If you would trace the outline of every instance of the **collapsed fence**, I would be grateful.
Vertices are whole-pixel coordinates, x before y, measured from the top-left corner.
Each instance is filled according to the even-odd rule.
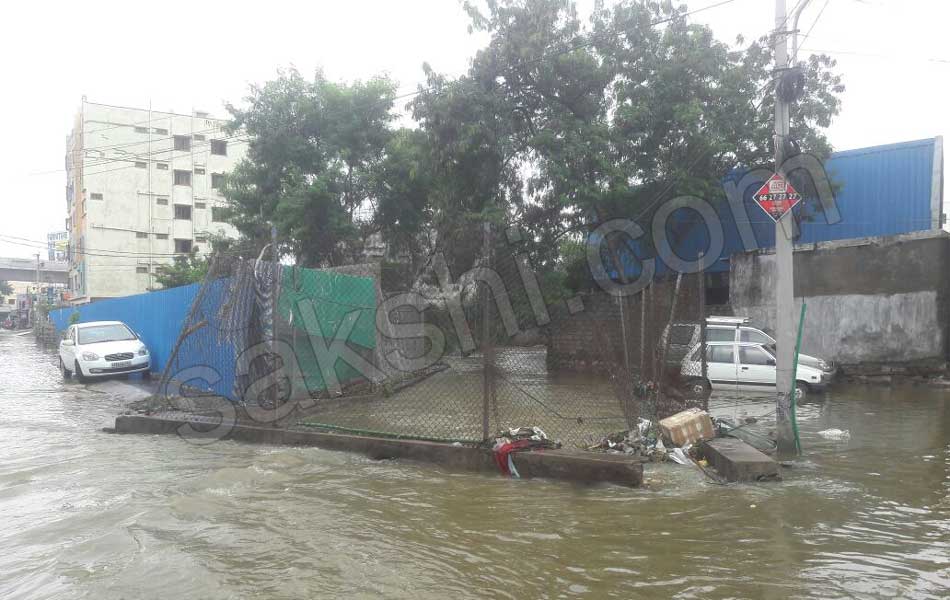
[[[362,434],[480,444],[509,428],[536,426],[568,446],[586,447],[599,442],[604,436],[633,429],[641,416],[654,420],[706,402],[705,352],[699,350],[705,337],[703,275],[678,275],[655,281],[634,295],[585,294],[555,305],[545,306],[532,271],[516,249],[486,241],[484,256],[475,271],[458,277],[458,283],[426,299],[420,293],[387,294],[381,289],[379,265],[363,265],[334,270],[317,270],[223,256],[215,257],[192,303],[163,370],[155,410],[207,405],[167,401],[213,397],[242,408],[256,420],[267,414],[275,424]],[[578,331],[579,359],[569,366],[549,359],[554,336],[566,328]]]

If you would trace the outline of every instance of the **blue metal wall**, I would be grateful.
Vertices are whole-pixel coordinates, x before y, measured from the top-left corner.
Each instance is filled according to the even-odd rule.
[[[807,197],[794,209],[801,223],[800,237],[795,243],[810,243],[866,237],[888,236],[932,229],[941,226],[932,222],[932,195],[934,187],[934,163],[936,138],[833,153],[825,163],[826,172],[836,189],[835,198],[841,220],[830,224],[818,207],[817,199]],[[774,223],[753,201],[752,196],[760,185],[753,185],[743,191],[744,214],[735,216],[727,205],[715,206],[723,227],[724,247],[721,258],[709,270],[715,272],[729,271],[729,255],[748,250],[775,247]],[[667,229],[673,249],[683,260],[693,260],[709,247],[708,230],[696,212],[681,208],[670,216]],[[624,256],[625,269],[631,277],[640,273],[640,261],[649,254],[636,242],[628,244],[632,255]],[[739,232],[739,224],[751,226],[756,245],[750,249],[743,245]],[[661,275],[671,270],[658,259],[656,272]],[[742,173],[727,176],[738,181]],[[650,223],[641,223],[648,230]],[[942,188],[942,180],[935,183]]]
[[[193,284],[180,287],[119,298],[107,299],[79,306],[52,311],[49,316],[59,332],[68,327],[70,316],[73,312],[78,312],[80,317],[79,323],[104,320],[117,320],[125,322],[138,334],[149,348],[152,358],[152,371],[159,372],[163,369],[200,285]]]
[[[130,326],[149,348],[151,355],[151,371],[160,373],[165,367],[200,287],[200,283],[125,297],[102,300],[72,308],[59,309],[50,313],[51,320],[60,332],[68,326],[71,313],[79,312],[79,323],[104,320],[119,320]],[[218,309],[224,301],[230,279],[223,278],[213,282],[206,292],[198,309],[208,322],[200,333],[181,346],[176,364],[203,368],[213,381],[202,378],[189,380],[180,375],[176,379],[196,387],[212,391],[224,397],[234,397],[235,350],[232,344],[224,339],[225,333],[217,320]]]

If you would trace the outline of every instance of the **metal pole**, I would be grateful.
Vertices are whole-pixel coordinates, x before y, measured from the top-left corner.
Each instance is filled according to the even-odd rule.
[[[491,312],[488,284],[482,280],[480,298],[483,307],[482,322],[483,389],[482,424],[483,440],[488,440],[490,435],[490,423],[489,414],[493,389],[494,351],[491,336],[490,318]],[[484,226],[483,249],[484,264],[486,269],[490,268],[491,240],[492,235],[491,224],[486,222]]]
[[[628,347],[627,330],[626,313],[625,309],[626,297],[625,295],[619,295],[617,298],[619,303],[620,315],[621,333],[623,348],[624,373],[625,377],[629,377],[630,373],[630,365]]]
[[[35,293],[33,298],[32,315],[34,328],[36,323],[37,307],[39,302],[40,288],[40,252],[35,254],[36,259],[35,282]]]
[[[665,339],[663,339],[656,383],[656,390],[658,402],[662,392],[663,380],[665,375],[666,367],[667,354],[671,340],[673,326],[676,314],[676,308],[680,292],[683,275],[683,272],[678,272],[675,283],[673,293],[669,314],[669,319],[665,328],[661,331],[665,332]]]
[[[776,250],[775,254],[776,282],[775,294],[776,314],[777,362],[776,387],[776,428],[778,451],[784,455],[794,454],[796,450],[791,420],[791,394],[795,388],[792,379],[795,336],[793,252],[793,214],[790,210],[775,224]],[[784,177],[784,150],[790,127],[789,104],[781,99],[776,85],[774,132],[775,171]],[[774,43],[776,73],[778,77],[784,77],[788,64],[786,0],[776,0]]]
[[[646,338],[645,334],[646,330],[646,307],[647,303],[646,296],[649,287],[645,287],[640,293],[640,350],[639,373],[640,382],[644,384],[646,380],[645,373],[646,364],[645,361],[645,354],[646,350],[645,343]]]
[[[272,380],[271,384],[272,405],[274,412],[274,424],[278,418],[278,404],[279,394],[278,389],[280,379],[276,371],[277,359],[277,342],[278,338],[277,323],[277,317],[279,289],[279,267],[280,269],[276,224],[271,224],[271,246],[273,261],[271,287],[271,307],[270,324],[271,328],[270,351],[272,364],[271,368]]]
[[[699,311],[700,333],[700,366],[701,370],[700,375],[702,382],[708,381],[708,368],[706,360],[706,341],[707,337],[706,322],[706,272],[704,271],[697,274],[699,289]],[[708,411],[708,394],[704,394],[702,400],[702,405],[703,409]]]

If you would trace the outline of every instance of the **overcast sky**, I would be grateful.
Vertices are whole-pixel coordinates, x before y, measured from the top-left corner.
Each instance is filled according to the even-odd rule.
[[[44,241],[47,233],[65,228],[65,141],[83,95],[90,101],[184,112],[201,109],[224,117],[224,102],[240,102],[249,84],[273,78],[279,68],[294,66],[306,75],[319,66],[334,80],[363,79],[385,71],[400,83],[400,91],[412,91],[423,78],[421,64],[427,60],[437,71],[459,75],[486,38],[467,34],[467,18],[457,0],[386,0],[229,2],[163,0],[143,12],[141,3],[88,1],[64,3],[16,2],[5,5],[0,48],[4,92],[0,96],[4,138],[0,148],[0,176],[4,189],[0,234]],[[944,135],[950,130],[950,43],[947,32],[950,4],[947,0],[830,0],[803,47],[832,53],[847,87],[842,111],[828,133],[836,150]],[[729,4],[698,13],[692,19],[710,25],[720,40],[732,42],[738,33],[750,40],[769,32],[774,20],[774,0],[736,0]],[[808,31],[826,0],[813,0],[801,19],[800,30]],[[0,256],[32,256],[34,249],[0,241]],[[693,0],[690,10],[716,4],[718,0]],[[579,6],[586,11],[594,1],[580,0]]]

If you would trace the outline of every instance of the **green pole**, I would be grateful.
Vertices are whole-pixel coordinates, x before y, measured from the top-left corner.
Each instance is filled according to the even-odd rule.
[[[797,386],[796,381],[798,360],[803,332],[803,327],[806,310],[806,305],[803,300],[801,308],[792,372],[792,380],[791,423],[794,435],[794,439],[796,447],[798,453],[801,454],[801,445],[797,420],[797,395],[796,390]]]

